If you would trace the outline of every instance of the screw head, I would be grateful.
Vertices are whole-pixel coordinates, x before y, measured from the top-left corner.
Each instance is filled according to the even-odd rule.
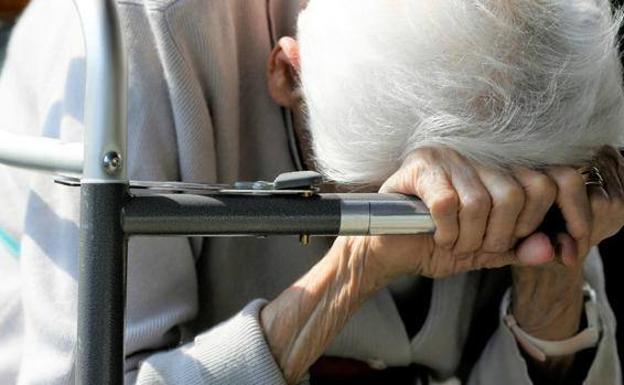
[[[301,245],[304,246],[308,246],[310,243],[311,238],[309,234],[301,234],[299,240]]]
[[[112,175],[116,173],[121,167],[122,163],[122,159],[120,155],[116,152],[112,151],[105,154],[103,161],[104,168],[107,174]]]

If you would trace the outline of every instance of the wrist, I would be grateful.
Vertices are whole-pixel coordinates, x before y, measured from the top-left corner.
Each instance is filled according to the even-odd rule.
[[[596,347],[600,337],[601,330],[596,306],[597,304],[596,293],[590,285],[585,283],[583,289],[584,313],[585,322],[583,330],[579,332],[570,338],[558,341],[542,340],[537,338],[520,328],[513,314],[510,310],[510,289],[505,293],[501,307],[501,316],[507,326],[528,355],[539,362],[546,363],[548,359],[552,362],[558,358],[569,357],[584,349]]]
[[[402,272],[394,269],[392,265],[392,259],[386,254],[376,252],[377,246],[375,236],[344,236],[337,238],[334,247],[338,247],[340,251],[336,252],[334,257],[340,260],[348,259],[353,266],[361,272],[359,291],[359,295],[365,300],[382,288],[388,285],[399,276]]]
[[[512,308],[513,314],[521,328],[537,338],[554,341],[569,338],[578,332],[582,315],[583,303],[583,289],[584,281],[582,268],[572,268],[555,264],[541,267],[513,267]]]
[[[300,279],[271,302],[261,312],[261,323],[271,350],[281,368],[288,383],[298,383],[310,367],[323,353],[353,314],[366,299],[376,291],[376,282],[368,273],[370,268],[365,244],[347,237],[340,237],[334,243],[328,254]]]

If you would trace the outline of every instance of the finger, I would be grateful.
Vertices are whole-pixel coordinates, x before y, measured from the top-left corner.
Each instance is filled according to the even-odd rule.
[[[618,150],[610,146],[604,146],[598,153],[593,162],[595,166],[599,169],[604,180],[604,184],[610,197],[621,199],[624,195],[624,159]]]
[[[524,238],[535,232],[543,221],[548,211],[555,201],[557,194],[557,187],[554,181],[546,174],[538,171],[525,168],[519,168],[514,171],[515,178],[523,188],[525,192],[525,203],[516,223],[515,234],[515,238]]]
[[[608,238],[616,234],[621,229],[621,217],[624,213],[621,201],[615,200],[611,200],[607,192],[602,188],[593,186],[588,188],[590,202],[592,213],[594,220],[591,235],[591,245],[595,245]]]
[[[555,251],[548,236],[543,233],[535,233],[522,241],[517,246],[515,252],[517,259],[516,263],[520,265],[529,266],[534,266],[539,265],[553,261],[555,257]]]
[[[593,226],[591,236],[591,245],[597,244],[603,240],[616,234],[620,229],[623,223],[624,213],[624,189],[621,176],[624,172],[622,157],[618,151],[608,146],[604,146],[599,152],[592,163],[598,169],[603,182],[603,186],[591,185],[587,186],[592,213],[593,221]]]
[[[459,198],[453,186],[442,171],[438,171],[431,174],[419,181],[416,190],[416,195],[420,197],[429,209],[432,218],[436,227],[436,231],[434,235],[434,240],[437,246],[446,249],[453,249],[459,234],[458,212],[459,208]]]
[[[557,245],[555,245],[555,253],[557,257],[564,265],[568,266],[572,266],[576,264],[580,259],[575,240],[567,233],[559,233],[557,236]]]
[[[590,245],[596,245],[604,240],[613,236],[619,232],[624,222],[624,201],[620,198],[611,198],[609,191],[614,190],[614,188],[607,188],[606,183],[604,188],[597,186],[588,186],[588,191],[593,220],[593,225],[590,240]]]
[[[459,161],[455,166],[451,172],[452,183],[458,195],[460,207],[458,216],[459,222],[459,232],[457,240],[454,247],[454,254],[457,255],[473,253],[481,249],[487,226],[491,205],[491,198],[487,189],[482,182],[476,170],[467,162],[463,161]]]
[[[592,213],[586,187],[582,175],[572,168],[562,167],[554,167],[546,169],[546,172],[556,183],[558,191],[556,202],[561,211],[566,222],[566,229],[576,242],[579,254],[584,256],[588,253],[590,244],[590,238],[593,224],[592,221]]]
[[[484,268],[497,268],[510,265],[529,266],[535,266],[545,264],[553,261],[555,257],[555,251],[548,236],[542,233],[535,233],[525,239],[513,250],[502,253],[481,253],[477,255],[476,259],[473,263],[475,269]]]
[[[428,208],[433,221],[436,227],[434,238],[437,248],[452,249],[458,237],[459,229],[458,221],[459,199],[448,177],[445,170],[435,164],[429,163],[424,167],[415,162],[404,167],[396,173],[381,187],[380,192],[395,192],[419,197]]]
[[[524,189],[512,176],[486,169],[481,168],[477,171],[491,198],[492,203],[482,248],[484,252],[502,253],[510,250],[515,242],[514,235],[518,217],[524,206],[525,198]]]

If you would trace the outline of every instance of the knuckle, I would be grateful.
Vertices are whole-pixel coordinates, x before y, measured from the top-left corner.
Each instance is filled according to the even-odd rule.
[[[561,170],[558,179],[561,188],[567,190],[572,190],[585,189],[585,185],[584,180],[582,175],[575,170],[570,168],[565,168]]]
[[[459,205],[459,199],[456,193],[449,190],[438,193],[438,194],[433,198],[429,206],[430,212],[433,217],[447,217],[453,215],[457,212]]]
[[[502,186],[497,196],[495,205],[499,206],[508,207],[517,207],[521,208],[524,204],[525,200],[525,196],[524,192],[521,187],[513,184],[509,184],[505,186]]]
[[[484,191],[480,191],[465,196],[462,200],[462,210],[470,217],[478,217],[482,215],[487,215],[492,205],[492,200],[488,193]]]
[[[556,197],[557,191],[557,187],[553,180],[545,174],[540,173],[533,177],[532,185],[533,193],[542,199],[547,199],[545,198],[553,199]]]

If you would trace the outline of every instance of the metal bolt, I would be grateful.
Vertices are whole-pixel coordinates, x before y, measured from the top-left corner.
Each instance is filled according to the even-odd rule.
[[[113,151],[114,152],[109,152],[105,154],[103,161],[104,167],[107,174],[112,175],[116,173],[121,167],[122,163],[122,158],[118,153]]]
[[[300,243],[302,246],[306,246],[309,245],[311,239],[310,235],[306,234],[301,234],[299,239]]]

